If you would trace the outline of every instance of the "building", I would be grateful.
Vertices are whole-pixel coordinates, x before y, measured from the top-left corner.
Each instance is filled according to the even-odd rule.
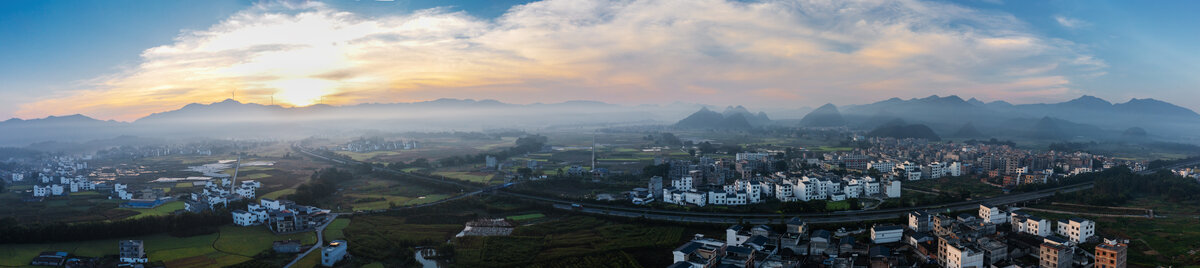
[[[31,261],[30,266],[53,266],[58,267],[63,266],[69,253],[67,252],[59,252],[50,251],[46,252],[42,252],[36,257]]]
[[[979,210],[978,215],[979,219],[985,223],[996,224],[1000,224],[1008,222],[1008,215],[997,207],[988,206],[981,204]]]
[[[892,243],[898,242],[903,238],[904,228],[900,226],[890,225],[876,225],[871,228],[870,234],[873,243],[877,244]]]
[[[1057,220],[1057,234],[1065,237],[1074,243],[1081,243],[1085,242],[1095,234],[1095,222],[1089,220],[1078,218],[1072,218],[1067,220]]]
[[[944,259],[938,261],[942,263],[943,267],[950,268],[984,267],[984,252],[973,245],[961,242],[956,239],[939,238],[939,252],[944,252]]]
[[[119,257],[121,263],[148,263],[148,258],[144,249],[144,245],[142,240],[123,240],[119,242]]]
[[[1012,226],[1012,231],[1016,233],[1024,233],[1044,237],[1051,235],[1051,223],[1044,219],[1021,212],[1010,212],[1010,222]]]
[[[924,211],[913,211],[908,214],[908,229],[912,230],[916,232],[927,232],[931,231],[932,227],[932,223],[931,218],[932,214]]]
[[[489,155],[485,157],[485,167],[490,168],[497,168],[498,164],[498,161],[496,157]]]
[[[650,179],[648,187],[649,192],[653,195],[652,198],[660,196],[663,194],[663,178],[659,176],[655,176]],[[657,198],[660,199],[662,198]]]
[[[328,267],[333,267],[337,263],[344,259],[347,254],[347,249],[348,245],[347,241],[343,240],[334,240],[321,250],[321,262],[323,266]]]
[[[1066,244],[1061,244],[1050,242],[1044,242],[1040,248],[1040,262],[1039,260],[1040,267],[1047,268],[1072,267],[1073,246]]]
[[[1095,268],[1127,268],[1126,259],[1128,247],[1126,241],[1122,241],[1105,239],[1104,243],[1097,245],[1095,249]]]
[[[272,248],[276,253],[299,253],[301,250],[301,242],[297,240],[286,240],[282,241],[274,241]]]

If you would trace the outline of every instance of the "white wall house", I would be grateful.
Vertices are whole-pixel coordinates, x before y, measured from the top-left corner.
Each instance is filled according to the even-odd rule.
[[[321,256],[322,266],[329,267],[333,267],[336,263],[340,261],[346,256],[348,244],[346,240],[336,240],[329,243],[326,247],[322,248],[321,252]]]
[[[983,262],[984,253],[980,250],[965,245],[957,244],[950,244],[946,246],[946,253],[945,268],[952,268],[977,267],[984,267]]]
[[[50,192],[50,187],[46,186],[46,187],[36,185],[34,186],[33,187],[33,196],[36,197],[44,197],[49,196]]]
[[[1009,215],[997,207],[986,206],[981,204],[979,210],[978,215],[979,219],[980,219],[987,223],[995,224],[999,224],[1008,222]]]
[[[1095,222],[1089,220],[1078,218],[1073,218],[1066,220],[1057,220],[1057,233],[1075,243],[1082,243],[1094,235],[1095,229]]]
[[[885,195],[889,198],[900,198],[901,194],[901,180],[891,180],[883,184],[884,190]]]
[[[899,242],[903,236],[904,227],[893,225],[877,225],[872,227],[870,235],[873,243],[878,244]]]
[[[232,211],[232,216],[234,224],[241,226],[251,226],[259,224],[257,216],[247,211],[241,209]]]

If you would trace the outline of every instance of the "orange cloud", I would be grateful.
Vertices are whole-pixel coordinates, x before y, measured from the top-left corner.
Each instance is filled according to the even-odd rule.
[[[345,104],[423,100],[448,97],[500,100],[521,103],[560,101],[578,99],[636,103],[665,103],[679,100],[727,104],[815,105],[827,102],[861,102],[882,92],[901,97],[934,94],[975,94],[995,97],[1052,98],[1069,91],[1074,72],[1102,73],[1103,62],[1073,49],[1073,45],[1022,31],[1021,22],[1008,15],[982,12],[951,4],[917,1],[873,2],[838,1],[760,2],[747,3],[727,0],[585,1],[546,0],[513,7],[501,17],[490,20],[438,8],[388,16],[364,17],[314,2],[297,5],[260,5],[238,13],[207,29],[183,32],[171,44],[145,49],[136,68],[96,79],[87,89],[67,92],[22,105],[16,113],[23,118],[79,112],[103,119],[133,120],[149,113],[174,109],[193,102],[216,102],[236,93],[240,101],[298,106],[316,103]]]

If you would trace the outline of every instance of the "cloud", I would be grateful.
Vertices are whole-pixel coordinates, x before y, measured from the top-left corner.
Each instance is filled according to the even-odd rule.
[[[1091,25],[1087,22],[1079,19],[1067,17],[1060,15],[1056,15],[1053,17],[1055,21],[1065,28],[1075,29]]]
[[[80,112],[106,119],[132,120],[152,112],[177,108],[192,102],[214,102],[230,97],[236,89],[238,100],[289,105],[416,101],[446,97],[492,99],[521,103],[584,99],[628,103],[667,103],[676,101],[785,107],[826,103],[859,103],[893,96],[910,97],[937,94],[985,95],[991,98],[1047,99],[1070,93],[1071,77],[1102,73],[1104,63],[1067,42],[1039,36],[1011,15],[970,9],[958,5],[919,1],[779,1],[745,2],[718,0],[619,1],[613,0],[547,0],[513,7],[497,19],[485,19],[437,8],[396,15],[365,17],[317,3],[257,5],[206,29],[184,32],[170,44],[144,50],[138,67],[98,79],[88,89],[67,92],[21,106],[18,116],[28,117]]]

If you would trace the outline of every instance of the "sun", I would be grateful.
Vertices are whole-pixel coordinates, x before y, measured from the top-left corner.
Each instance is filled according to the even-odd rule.
[[[338,83],[333,81],[320,79],[306,78],[298,79],[282,80],[270,83],[277,90],[274,96],[277,100],[295,106],[309,106],[320,102],[323,97],[333,93]]]

